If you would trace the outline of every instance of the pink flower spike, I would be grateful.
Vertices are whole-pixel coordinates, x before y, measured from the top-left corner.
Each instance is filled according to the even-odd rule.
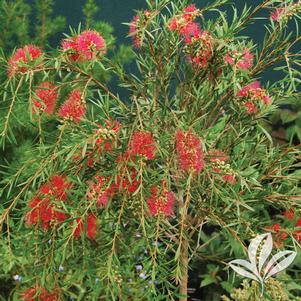
[[[43,53],[39,47],[32,45],[27,45],[22,48],[17,49],[16,51],[9,60],[8,63],[8,76],[11,77],[15,76],[18,73],[24,73],[28,71],[28,67],[24,66],[21,65],[24,64],[29,64],[34,62],[39,58],[41,57]]]
[[[238,61],[237,65],[240,69],[244,70],[248,70],[249,69],[253,66],[253,62],[254,58],[252,53],[248,50],[244,50],[242,54],[242,58]]]
[[[149,210],[151,215],[153,216],[157,216],[161,214],[167,217],[171,216],[173,215],[174,199],[175,198],[173,193],[171,192],[167,192],[165,186],[159,194],[159,190],[157,187],[153,187],[149,190],[151,190],[151,195],[148,199],[147,201]]]
[[[78,49],[85,59],[90,60],[94,59],[98,54],[102,55],[105,54],[106,50],[106,44],[104,38],[97,32],[93,30],[87,30],[79,34],[77,44],[78,42]]]
[[[192,171],[196,173],[200,173],[204,167],[205,163],[204,164],[202,145],[201,139],[200,139],[195,135],[189,131],[185,133],[182,130],[178,129],[175,136],[176,144],[176,149],[178,157],[179,165],[183,171]]]
[[[127,153],[128,155],[133,156],[143,156],[147,158],[149,160],[151,160],[155,158],[155,154],[156,148],[155,142],[151,133],[149,132],[139,131],[135,131],[137,132],[134,132],[132,137],[129,143],[129,147]]]
[[[256,81],[254,82],[249,85],[250,89],[260,89],[261,87],[261,83],[258,81]]]
[[[141,32],[141,26],[143,22],[142,20],[144,19],[144,20],[150,17],[151,14],[150,11],[146,10],[142,11],[141,20],[139,15],[134,16],[129,26],[129,33],[132,39],[134,47],[138,49],[142,47]],[[173,30],[175,29],[171,29],[169,30]]]
[[[256,108],[255,104],[249,101],[248,101],[244,104],[247,110],[247,112],[246,110],[247,114],[252,115],[250,114],[255,114],[256,112]]]
[[[194,22],[190,22],[192,23],[188,23],[187,26],[182,27],[180,31],[180,33],[184,36],[185,40],[185,43],[191,43],[191,41],[192,37],[196,37],[200,35],[201,34],[201,30],[199,26],[200,25]]]
[[[80,61],[81,59],[81,58],[78,47],[78,37],[69,37],[71,38],[64,39],[61,44],[61,47],[63,51],[67,53],[68,56],[71,61]]]
[[[234,58],[229,54],[228,53],[225,57],[224,55],[224,62],[225,64],[229,64],[229,65],[233,66],[235,62]]]
[[[195,4],[191,4],[187,6],[184,10],[184,12],[189,13],[193,13],[197,11],[196,5]]]
[[[266,95],[268,96],[264,96],[263,98],[263,102],[266,104],[272,103],[271,102],[272,100],[270,96]]]
[[[36,96],[33,100],[33,113],[37,113],[39,109],[41,111],[48,114],[53,114],[56,104],[58,97],[57,87],[53,84],[49,82],[42,82],[39,86],[35,92]]]
[[[236,180],[234,175],[228,174],[227,174],[222,177],[224,181],[225,182],[231,184],[236,184]]]
[[[272,12],[271,12],[270,16],[273,22],[274,21],[278,21],[280,20],[282,16],[286,14],[286,9],[284,8],[277,8]]]
[[[240,90],[237,94],[238,97],[245,97],[247,96],[249,91],[259,89],[261,88],[261,85],[259,81],[256,81],[246,86]]]
[[[172,18],[169,22],[168,27],[170,31],[176,31],[178,29],[178,25],[177,18]]]
[[[79,123],[84,115],[85,115],[86,110],[86,106],[83,100],[82,99],[82,95],[80,90],[78,89],[74,89],[70,94],[68,98],[65,102],[61,107],[59,111],[59,116],[65,119],[71,120],[77,123]]]
[[[301,229],[297,230],[295,230],[293,234],[294,238],[300,242],[301,242]],[[301,218],[299,218],[296,223],[295,226],[296,227],[301,228]]]
[[[95,239],[97,232],[97,220],[96,216],[91,213],[90,212],[87,218],[87,237],[90,239]]]
[[[283,216],[290,221],[293,221],[295,218],[295,213],[293,209],[289,209],[287,210],[283,213]]]

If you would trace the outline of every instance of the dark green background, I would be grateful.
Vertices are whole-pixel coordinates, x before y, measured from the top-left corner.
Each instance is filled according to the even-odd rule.
[[[118,38],[119,41],[125,42],[125,37],[128,32],[128,27],[122,23],[130,21],[135,13],[134,10],[142,9],[146,7],[145,0],[94,0],[100,9],[97,14],[96,17],[111,24],[115,30],[115,34]],[[56,0],[54,9],[55,15],[64,15],[67,19],[67,24],[77,28],[78,23],[82,20],[82,8],[87,0]],[[237,0],[232,2],[235,7],[240,11],[242,10],[245,5],[251,6],[255,6],[262,2],[262,0],[251,0],[245,1],[241,0]],[[264,32],[262,27],[257,24],[248,29],[248,34],[257,40],[263,37]],[[207,3],[214,2],[210,1],[198,0],[200,1],[191,1],[199,7],[203,7]]]
[[[131,40],[128,36],[128,26],[121,23],[126,23],[130,22],[135,14],[135,10],[145,9],[147,5],[145,0],[94,0],[95,4],[99,7],[99,11],[96,14],[95,19],[107,22],[114,27],[114,35],[117,39],[117,43],[130,44]],[[54,16],[62,15],[66,17],[66,27],[64,31],[68,34],[70,33],[68,26],[77,29],[80,22],[83,23],[83,8],[87,0],[53,0],[54,4]],[[265,19],[259,19],[248,27],[242,34],[250,37],[254,42],[254,43],[259,45],[262,43],[265,32],[266,31],[264,25],[269,23],[269,15],[272,8],[262,10],[255,17],[265,17]],[[241,13],[244,7],[255,7],[265,0],[234,0],[225,5],[223,9],[227,11],[229,20],[231,20],[232,11],[231,4],[237,9],[238,13]],[[258,78],[262,83],[267,84],[267,82],[272,83],[281,79],[284,74],[280,72],[276,72],[272,69],[268,70]],[[50,39],[50,45],[55,48],[60,45],[60,41],[65,36],[61,32]],[[191,0],[190,3],[194,3],[199,8],[205,7],[206,5],[215,2],[212,0]],[[218,13],[211,13],[204,16],[211,19],[217,17]],[[293,20],[289,26],[289,30],[295,31],[295,24]],[[33,14],[31,20],[33,30],[36,19]],[[32,5],[38,0],[27,0],[28,3]],[[295,48],[301,48],[301,41],[295,45]],[[131,64],[130,69],[135,68]],[[301,67],[296,67],[298,71]],[[112,87],[116,88],[115,83]],[[301,25],[299,20],[299,27]],[[134,72],[136,70],[130,70]],[[120,91],[118,92],[125,93]]]
[[[97,19],[107,22],[113,26],[114,30],[114,34],[117,38],[117,43],[131,44],[131,39],[127,37],[128,31],[128,26],[122,24],[130,21],[135,14],[135,10],[139,10],[145,8],[146,6],[145,0],[95,0],[96,5],[100,8],[96,15]],[[79,22],[82,22],[82,9],[86,1],[87,0],[57,0],[55,1],[54,11],[55,15],[62,15],[66,16],[67,25],[77,28]],[[263,38],[265,32],[264,25],[265,22],[270,22],[267,20],[258,20],[256,24],[252,24],[244,33],[254,40],[255,43],[259,43]],[[254,7],[262,2],[264,0],[250,0],[246,1],[240,0],[235,0],[231,3],[237,8],[238,12],[242,11],[245,5]],[[266,82],[268,81],[273,82],[280,79],[282,75],[280,73],[272,72],[269,69],[261,78],[262,82]],[[203,7],[207,4],[214,1],[197,0],[195,1],[190,1],[198,7]],[[55,37],[57,38],[52,41],[53,46],[56,46],[63,35]],[[270,12],[267,9],[257,16],[268,16]],[[231,16],[232,12],[230,5],[225,7],[229,12],[229,16]],[[214,17],[213,15],[208,17]]]

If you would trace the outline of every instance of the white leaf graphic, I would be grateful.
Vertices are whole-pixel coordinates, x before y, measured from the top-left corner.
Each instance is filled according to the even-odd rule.
[[[270,233],[266,233],[258,236],[252,240],[248,248],[248,256],[252,265],[252,269],[254,270],[254,273],[260,280],[261,278],[260,274],[257,268],[257,252],[260,245],[263,240],[271,235]]]
[[[278,253],[272,257],[270,261],[266,264],[269,257],[272,252],[273,246],[273,241],[271,233],[265,233],[254,238],[250,243],[248,250],[248,255],[251,262],[241,259],[233,260],[228,264],[235,272],[247,278],[249,278],[258,282],[261,284],[261,297],[263,296],[264,288],[264,284],[267,279],[288,267],[293,261],[298,253],[291,251],[283,251]],[[258,255],[258,261],[257,259],[257,255],[259,248],[262,244],[261,250]],[[264,273],[261,272],[264,267]],[[258,268],[257,265],[257,260],[258,262]]]
[[[258,282],[262,282],[261,278],[258,278],[254,271],[253,265],[249,262],[245,260],[239,259],[229,262],[230,267],[234,270],[234,271],[243,276],[254,280]],[[250,271],[248,271],[244,270],[246,269]],[[242,268],[243,266],[245,269]]]
[[[265,268],[264,275],[264,279],[266,280],[272,276],[278,273],[286,268],[292,263],[295,258],[297,254],[296,252],[292,251],[281,251],[272,257],[270,261],[268,263]],[[283,257],[284,259],[278,262],[278,258],[279,259]]]
[[[258,269],[259,273],[260,273],[265,263],[272,252],[273,246],[273,241],[271,233],[267,233],[266,235],[267,235],[262,247],[262,249],[259,256],[259,260]]]

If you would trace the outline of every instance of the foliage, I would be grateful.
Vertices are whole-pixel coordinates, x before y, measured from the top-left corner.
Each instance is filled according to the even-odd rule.
[[[53,0],[36,0],[35,5],[31,5],[25,0],[9,1],[11,0],[1,0],[0,11],[1,15],[0,24],[1,33],[0,42],[0,47],[10,50],[14,47],[18,47],[25,43],[33,42],[42,46],[45,46],[50,37],[64,29],[65,25],[65,18],[61,16],[53,18],[52,14],[53,12],[52,8],[53,4]],[[30,21],[33,17],[32,13],[36,16],[35,28],[30,27]]]
[[[224,293],[236,297],[240,280],[229,268],[228,261],[243,257],[247,242],[259,234],[270,231],[274,234],[275,248],[300,249],[300,147],[275,145],[265,127],[267,117],[276,111],[283,98],[298,97],[299,82],[286,64],[288,52],[296,64],[300,63],[300,51],[293,52],[292,47],[299,39],[298,31],[287,33],[287,21],[298,19],[301,5],[292,1],[265,1],[253,9],[246,8],[240,13],[234,8],[231,20],[223,10],[228,0],[217,0],[199,9],[185,1],[148,0],[148,10],[139,12],[130,23],[130,36],[136,48],[135,57],[137,74],[127,73],[123,65],[132,55],[126,47],[114,52],[113,39],[107,26],[92,20],[97,9],[92,0],[85,5],[86,26],[96,26],[98,31],[79,27],[63,40],[59,49],[46,53],[39,48],[25,46],[16,50],[7,60],[4,54],[1,61],[5,67],[1,92],[1,141],[5,153],[14,150],[2,161],[0,222],[1,232],[0,249],[1,255],[0,272],[1,284],[11,290],[1,293],[3,300],[186,300],[192,272],[199,272],[199,286],[204,287],[202,300],[219,300]],[[294,280],[300,278],[300,257],[278,280],[270,280],[272,285],[282,289],[285,277],[292,289],[289,293],[281,290],[275,298],[296,300],[301,288]],[[271,10],[274,14],[267,20],[265,40],[257,46],[241,31],[254,23],[260,10]],[[288,76],[265,88],[257,81],[266,69],[277,64],[285,64]],[[118,77],[121,86],[130,96],[123,100],[106,84],[113,74]],[[244,292],[254,294],[254,284],[244,283]],[[207,13],[216,14],[214,19],[205,18]],[[45,34],[38,41],[44,41]]]
[[[268,283],[267,290],[265,294],[264,299],[260,296],[260,292],[259,294],[260,289],[257,283],[253,281],[250,285],[245,279],[243,282],[243,288],[241,289],[235,289],[231,296],[235,301],[261,300],[265,301],[272,300],[284,301],[288,301],[293,300],[289,298],[288,294],[282,284],[278,281],[271,278]],[[221,300],[227,301],[231,301],[230,299],[224,296]],[[295,299],[294,297],[294,300],[300,300],[300,298]]]
[[[271,123],[269,127],[276,130],[282,127],[286,129],[285,132],[284,137],[279,137],[291,143],[298,143],[298,141],[301,141],[301,102],[298,94],[288,99],[282,99],[281,102],[283,103],[282,108],[280,108],[271,115],[270,121]]]

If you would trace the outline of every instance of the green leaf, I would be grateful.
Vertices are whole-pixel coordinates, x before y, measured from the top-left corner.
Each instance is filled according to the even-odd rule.
[[[288,110],[281,110],[280,116],[283,123],[285,124],[293,121],[297,119],[298,118],[298,114],[292,111]]]

